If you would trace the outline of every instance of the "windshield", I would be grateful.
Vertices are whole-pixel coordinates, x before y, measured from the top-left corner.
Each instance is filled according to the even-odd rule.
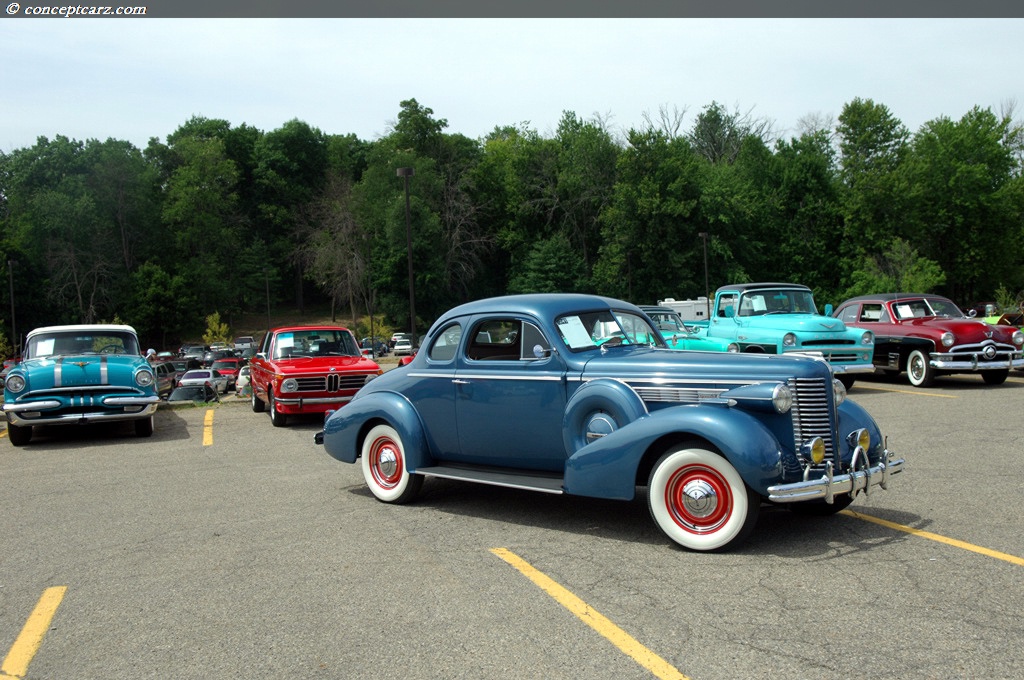
[[[767,314],[785,314],[792,313],[817,314],[811,291],[779,289],[777,290],[761,290],[744,293],[741,299],[738,316],[755,316]]]
[[[283,332],[277,334],[274,340],[273,355],[274,359],[300,357],[331,356],[362,356],[353,336],[348,331],[339,329],[318,329],[305,331]]]
[[[674,333],[685,333],[687,331],[679,315],[673,312],[649,312],[648,315],[655,323],[656,327],[663,332]]]
[[[571,351],[576,352],[617,345],[651,345],[664,347],[664,343],[660,336],[643,317],[627,312],[605,310],[598,312],[593,312],[568,315],[558,318],[555,323],[563,341]]]
[[[893,305],[893,309],[898,319],[920,318],[932,316],[941,316],[957,318],[965,316],[961,310],[950,300],[943,298],[901,300]]]
[[[55,356],[93,354],[124,354],[141,355],[138,342],[132,333],[113,330],[86,330],[60,331],[38,334],[29,339],[25,357],[31,359]]]

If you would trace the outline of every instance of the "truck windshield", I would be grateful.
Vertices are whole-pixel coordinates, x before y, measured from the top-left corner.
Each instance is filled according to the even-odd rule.
[[[780,290],[760,290],[746,293],[741,297],[738,316],[755,316],[767,314],[788,314],[792,313],[817,314],[811,291],[778,289]]]

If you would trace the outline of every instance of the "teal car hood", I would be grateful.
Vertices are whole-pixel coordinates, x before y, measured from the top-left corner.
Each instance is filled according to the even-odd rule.
[[[140,388],[135,381],[135,374],[141,368],[149,368],[144,358],[136,355],[112,354],[83,354],[81,355],[62,355],[24,361],[11,371],[25,377],[27,386],[22,395],[43,390],[86,387],[91,388],[107,386],[122,390],[126,388],[140,390],[147,393],[154,391],[152,386]]]
[[[832,317],[808,314],[770,314],[761,316],[735,317],[741,326],[753,325],[760,328],[775,329],[785,332],[785,331],[808,333],[845,333],[847,329],[844,323],[839,319]]]

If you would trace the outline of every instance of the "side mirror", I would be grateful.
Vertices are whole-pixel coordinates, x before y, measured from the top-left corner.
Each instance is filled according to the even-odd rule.
[[[833,304],[829,303],[825,305],[824,314],[826,316],[832,316],[833,310]]]

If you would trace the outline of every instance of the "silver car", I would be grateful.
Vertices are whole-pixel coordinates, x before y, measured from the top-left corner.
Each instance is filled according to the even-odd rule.
[[[216,392],[226,394],[228,391],[229,378],[218,371],[214,369],[195,369],[187,372],[179,379],[178,386],[202,385],[206,383],[210,384]]]

